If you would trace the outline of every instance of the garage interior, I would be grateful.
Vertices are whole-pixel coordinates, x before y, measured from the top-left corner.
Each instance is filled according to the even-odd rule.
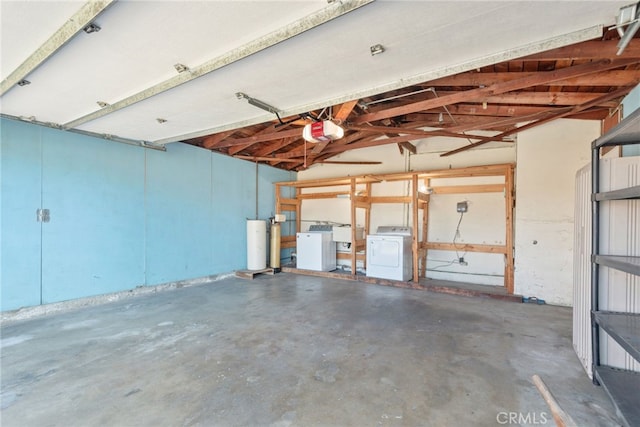
[[[1,38],[0,218],[1,418],[3,425],[553,425],[635,426],[640,424],[640,232],[640,4],[627,1],[475,1],[463,2],[358,0],[140,2],[98,0],[86,2],[0,2]]]

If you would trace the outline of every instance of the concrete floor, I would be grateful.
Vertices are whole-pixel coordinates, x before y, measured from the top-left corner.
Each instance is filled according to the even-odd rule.
[[[249,280],[230,278],[206,285],[183,288],[25,320],[5,322],[2,327],[1,384],[2,426],[248,426],[259,425],[282,426],[487,426],[508,424],[508,412],[519,413],[519,425],[553,425],[550,411],[530,379],[533,374],[540,375],[565,411],[581,426],[618,426],[612,406],[604,391],[590,383],[571,347],[571,309],[464,297],[283,273]]]

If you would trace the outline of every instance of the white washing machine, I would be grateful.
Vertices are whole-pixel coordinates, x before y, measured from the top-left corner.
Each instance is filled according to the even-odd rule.
[[[407,281],[411,279],[413,274],[412,237],[412,231],[411,227],[396,226],[379,226],[375,235],[367,235],[366,268],[366,276],[371,277],[403,281]]]
[[[300,232],[296,234],[296,250],[297,268],[316,271],[332,271],[336,269],[336,242],[332,241],[333,234],[331,230],[331,226],[327,226],[329,231],[319,231],[318,229],[322,230],[321,226],[316,227],[312,226],[308,232]]]

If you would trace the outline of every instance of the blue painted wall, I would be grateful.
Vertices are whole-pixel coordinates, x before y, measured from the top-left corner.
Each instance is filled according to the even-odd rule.
[[[129,289],[142,285],[151,285],[227,272],[246,267],[246,219],[256,217],[256,172],[258,192],[258,218],[266,219],[274,214],[274,195],[273,182],[295,180],[296,174],[235,159],[183,144],[169,144],[166,152],[155,151],[6,119],[0,119],[0,309],[6,310]],[[42,224],[36,221],[36,208],[50,208],[51,222]]]
[[[167,152],[146,150],[147,168],[145,197],[146,227],[145,255],[146,271],[146,284],[154,284],[183,279],[204,276],[211,273],[212,243],[212,217],[211,188],[212,184],[211,165],[211,156],[196,147],[180,144],[167,147]]]
[[[41,129],[35,126],[27,126],[15,122],[2,120],[0,124],[0,161],[1,167],[0,184],[0,300],[2,309],[41,304],[41,224],[36,221],[36,210],[41,204],[42,169],[41,164],[42,156]]]
[[[115,148],[115,143],[70,133],[42,128],[42,207],[50,210],[51,221],[42,225],[42,296],[43,304],[126,289],[144,284],[143,258],[144,252],[144,152],[140,148],[127,145]]]

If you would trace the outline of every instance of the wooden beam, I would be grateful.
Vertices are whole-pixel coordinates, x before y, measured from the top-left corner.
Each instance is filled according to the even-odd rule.
[[[440,178],[472,177],[483,176],[503,176],[514,165],[511,163],[472,166],[461,168],[405,172],[385,174],[356,176],[357,183],[361,184],[372,183],[379,183],[385,181],[395,181],[410,180],[415,173],[422,179],[431,178],[431,179]],[[301,181],[289,181],[276,183],[276,185],[297,188],[303,188],[324,187],[338,185],[349,185],[352,177],[323,178]]]
[[[263,134],[255,135],[243,138],[237,138],[222,140],[213,144],[209,148],[222,148],[251,143],[255,143],[269,141],[291,137],[302,137],[302,129],[298,128],[293,129]]]
[[[402,142],[398,143],[399,146],[407,150],[411,153],[413,154],[417,154],[417,149],[414,145],[407,141],[406,142]]]
[[[268,161],[289,162],[297,162],[297,160],[287,159],[281,159],[270,157],[260,157],[252,156],[236,155],[235,158],[251,161],[255,162],[264,161]]]
[[[539,106],[571,106],[588,102],[597,98],[605,92],[598,93],[576,92],[548,92],[514,91],[509,93],[487,96],[474,103],[449,105],[447,107],[452,113],[465,114],[464,112],[455,110],[457,105],[468,105],[477,110],[467,113],[475,115],[479,114],[482,107],[481,102],[486,101],[489,108],[493,104],[504,105],[508,108],[516,107]],[[434,113],[444,112],[444,108],[440,107],[433,108],[422,111],[424,113]],[[442,97],[450,95],[463,93],[460,91],[439,92]],[[614,103],[609,102],[601,104],[602,107],[615,107]],[[389,103],[389,107],[406,105],[404,103]],[[408,114],[404,116],[410,120],[413,114]],[[536,111],[527,111],[524,114],[532,113]],[[518,115],[516,113],[508,115]]]
[[[354,108],[357,104],[358,100],[349,101],[342,104],[338,107],[335,116],[334,114],[334,119],[339,122],[345,121],[349,115],[350,115]]]
[[[458,244],[439,242],[428,242],[421,246],[427,249],[449,251],[493,253],[506,254],[507,250],[506,246],[498,245],[474,244],[456,243]]]
[[[595,100],[569,109],[565,112],[553,114],[547,117],[525,125],[510,131],[508,131],[496,136],[502,138],[511,134],[517,133],[548,122],[554,120],[565,117],[571,114],[574,114],[592,107],[592,106],[597,105],[602,101],[616,99],[625,95],[633,89],[633,87],[624,87],[604,95]],[[487,143],[492,141],[492,138],[486,138],[479,141],[457,149],[441,154],[441,157],[452,155]]]
[[[549,106],[539,106],[519,105],[515,104],[507,105],[493,104],[487,103],[486,107],[481,104],[456,104],[447,107],[452,116],[458,121],[461,117],[469,116],[473,117],[478,116],[507,117],[512,117],[533,114],[548,110]],[[440,112],[444,112],[444,108],[436,110],[429,110],[428,112],[416,113],[422,115],[431,115],[435,116],[440,114]],[[448,116],[448,115],[442,119],[446,119]]]
[[[312,156],[313,155],[317,155],[320,154],[331,141],[324,141],[316,144],[311,151]]]
[[[350,253],[341,252],[337,252],[336,255],[337,259],[346,259],[350,260],[352,258],[352,254],[349,252]],[[366,254],[360,254],[356,253],[356,258],[358,261],[362,261],[366,260]]]
[[[493,85],[526,77],[532,78],[538,75],[547,72],[497,72],[493,73],[475,72],[467,72],[459,74],[445,77],[431,81],[428,84],[432,86],[472,86],[476,87]],[[610,70],[591,75],[579,76],[540,85],[543,86],[552,84],[555,86],[603,86],[607,87],[637,84],[640,80],[640,70]]]
[[[234,155],[257,143],[255,142],[247,142],[247,143],[229,147],[228,152],[229,155]],[[262,135],[271,133],[276,131],[277,127],[277,122],[270,125],[255,133],[254,135]],[[260,154],[254,153],[255,156],[259,156],[264,155]],[[270,154],[269,152],[264,154]]]
[[[207,149],[211,149],[215,147],[215,145],[229,136],[237,132],[239,130],[236,129],[222,132],[205,137],[202,141],[202,146]]]
[[[487,130],[505,128],[507,129],[500,135],[509,136],[503,134],[510,130],[516,130],[515,125],[521,123],[543,119],[551,115],[570,111],[571,107],[551,107],[545,111],[528,115],[513,117],[501,118],[497,118],[493,120],[489,117],[483,118],[482,122],[475,124],[475,125]],[[468,124],[466,125],[453,127],[448,129],[463,133],[469,129],[478,129],[472,124]],[[469,137],[466,132],[465,135],[469,138],[482,140],[494,138],[484,136],[478,137]],[[495,140],[502,140],[505,137],[501,137]]]
[[[526,120],[516,119],[518,117],[527,116],[552,110],[558,107],[533,107],[530,113],[526,114],[508,115],[496,115],[486,114],[483,109],[477,116],[467,115],[453,115],[458,125],[450,125],[451,122],[439,123],[437,113],[414,113],[404,117],[408,120],[420,127],[428,127],[435,128],[443,126],[443,130],[456,134],[459,138],[461,132],[471,138],[475,138],[469,131],[483,130],[508,131],[513,125]],[[566,118],[571,118],[587,120],[603,120],[609,113],[613,106],[609,107],[602,107],[596,106],[587,111],[571,114]],[[514,116],[515,120],[511,122],[499,122],[498,119],[502,119]]]
[[[353,123],[364,123],[383,119],[462,102],[467,102],[482,99],[487,96],[499,94],[550,83],[569,78],[600,72],[633,64],[640,62],[640,60],[635,58],[616,60],[604,59],[585,64],[578,65],[558,70],[540,73],[532,77],[526,77],[481,88],[468,90],[454,95],[443,96],[414,103],[399,107],[391,108],[374,113],[365,114],[355,119]]]
[[[288,205],[295,206],[299,205],[300,201],[296,199],[288,198],[281,198],[280,200],[282,205]]]
[[[325,192],[315,193],[308,193],[300,194],[299,199],[324,199],[337,198],[341,196],[349,196],[350,192],[346,190],[344,191]]]
[[[472,135],[465,135],[463,136],[454,132],[445,130],[428,130],[416,129],[411,127],[389,126],[358,125],[357,125],[345,124],[345,128],[352,130],[357,130],[365,132],[384,133],[394,133],[402,135],[417,135],[427,137],[441,136],[450,137],[475,137]]]
[[[589,110],[567,115],[566,118],[586,120],[605,120],[609,115],[612,109],[608,108],[604,108],[596,107]]]
[[[478,185],[469,185],[447,186],[432,187],[433,194],[461,194],[484,193],[489,193],[504,192],[505,188],[505,184],[482,184]]]
[[[368,197],[368,202],[372,204],[377,203],[381,204],[384,203],[411,203],[412,200],[411,196],[374,196],[372,197]]]
[[[595,99],[599,98],[602,93],[559,92],[539,92],[517,91],[498,95],[490,96],[484,99],[489,104],[493,103],[500,104],[519,104],[542,105],[569,106],[586,103]],[[603,103],[599,106],[608,107],[615,107],[614,103]]]
[[[314,163],[329,164],[335,164],[354,165],[373,165],[382,164],[382,162],[380,161],[336,161],[322,160]]]

